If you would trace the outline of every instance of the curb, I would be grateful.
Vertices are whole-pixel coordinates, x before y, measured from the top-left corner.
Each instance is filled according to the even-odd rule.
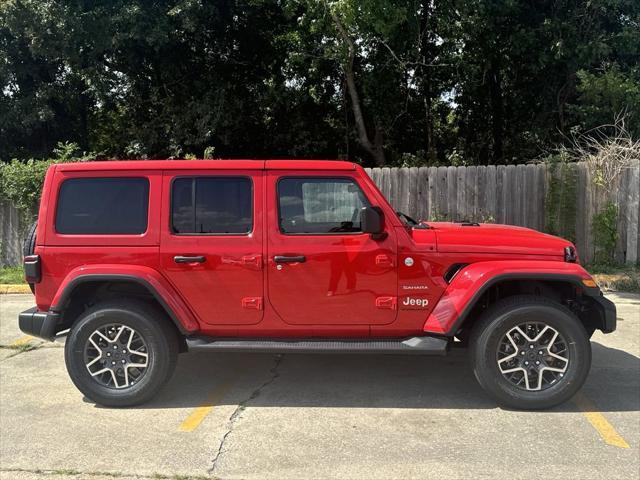
[[[30,294],[32,293],[28,284],[5,284],[0,286],[0,294]]]

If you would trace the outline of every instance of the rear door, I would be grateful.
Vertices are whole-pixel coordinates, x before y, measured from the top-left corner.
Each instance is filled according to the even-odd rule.
[[[384,238],[374,239],[360,230],[359,213],[361,208],[372,204],[353,172],[328,173],[272,170],[267,172],[267,195],[276,201],[274,207],[269,209],[268,226],[268,290],[270,303],[282,320],[290,324],[325,325],[378,325],[392,323],[396,317],[397,272],[395,232],[388,226]]]
[[[163,272],[187,302],[202,323],[212,325],[256,324],[261,321],[263,314],[263,285],[262,250],[263,224],[262,220],[263,172],[259,170],[238,170],[202,171],[165,171],[163,179],[163,215],[160,253]]]

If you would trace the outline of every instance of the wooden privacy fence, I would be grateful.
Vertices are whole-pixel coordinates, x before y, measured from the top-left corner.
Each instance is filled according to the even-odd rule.
[[[636,263],[640,257],[639,230],[640,162],[623,169],[612,185],[602,188],[596,186],[585,163],[581,162],[562,166],[547,164],[493,166],[394,168],[365,169],[395,209],[415,218],[430,220],[466,220],[517,225],[566,236],[574,240],[583,262],[593,261],[596,248],[593,229],[593,217],[610,200],[618,205],[617,236],[614,258],[619,262]]]
[[[7,202],[0,199],[0,267],[18,265],[22,260],[22,242],[27,226],[23,216],[17,208]]]
[[[640,257],[639,228],[640,204],[640,162],[627,167],[606,189],[596,187],[585,163],[566,164],[562,168],[549,164],[494,166],[395,168],[382,168],[366,169],[368,173],[396,209],[416,218],[430,220],[463,220],[484,221],[524,226],[561,235],[574,240],[583,262],[593,261],[596,247],[593,228],[593,216],[602,209],[607,200],[618,204],[617,235],[614,257],[618,262],[636,263]],[[0,266],[20,264],[21,260],[21,243],[29,223],[13,205],[0,201]]]

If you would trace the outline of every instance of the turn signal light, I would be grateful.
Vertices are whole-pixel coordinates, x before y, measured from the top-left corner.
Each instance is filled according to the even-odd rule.
[[[585,286],[592,288],[597,287],[597,283],[592,279],[583,279],[582,282]]]

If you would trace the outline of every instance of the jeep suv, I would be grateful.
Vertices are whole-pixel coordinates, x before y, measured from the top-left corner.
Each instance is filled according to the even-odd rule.
[[[418,222],[392,208],[361,166],[339,161],[205,160],[197,161],[119,161],[52,165],[45,176],[37,225],[26,241],[24,266],[37,306],[18,315],[22,332],[49,340],[66,333],[65,361],[71,379],[81,392],[100,405],[129,406],[149,400],[172,375],[179,352],[192,351],[359,353],[445,355],[451,346],[468,347],[477,382],[500,404],[525,409],[547,408],[567,400],[581,387],[591,366],[590,336],[597,329],[607,333],[616,330],[616,311],[579,263],[574,246],[565,240],[521,227],[472,223]]]

